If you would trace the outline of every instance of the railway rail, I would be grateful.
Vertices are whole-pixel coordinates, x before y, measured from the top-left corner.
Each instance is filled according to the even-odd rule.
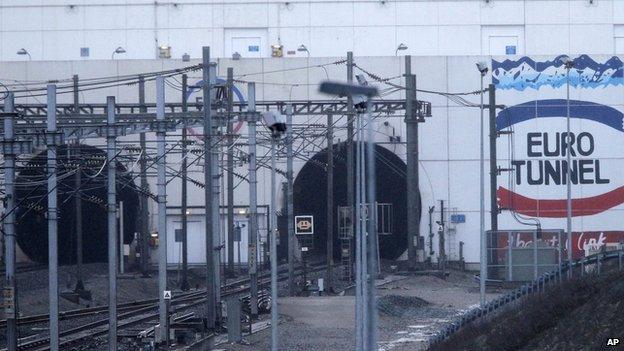
[[[132,327],[158,318],[158,299],[147,299],[118,305],[120,313],[117,317],[119,330]],[[61,348],[71,347],[104,336],[108,333],[108,320],[107,318],[69,329],[60,332],[60,344]],[[204,289],[178,294],[172,298],[170,315],[175,316],[194,308],[206,302]],[[46,351],[50,349],[48,336],[32,338],[32,336],[20,339],[18,350],[23,351]],[[58,315],[61,320],[94,316],[107,313],[108,305],[67,311]],[[249,278],[242,278],[227,284],[221,288],[221,296],[229,296],[249,292]],[[35,315],[21,318],[17,323],[21,325],[44,323],[49,319],[49,315]],[[325,264],[312,264],[307,267],[307,273],[320,271],[325,269]],[[283,268],[278,271],[278,280],[283,281],[287,279],[287,269]],[[258,285],[270,283],[269,273],[265,273],[260,277]],[[295,273],[298,277],[303,274],[303,267],[296,267]],[[0,325],[6,327],[6,320],[1,320]]]

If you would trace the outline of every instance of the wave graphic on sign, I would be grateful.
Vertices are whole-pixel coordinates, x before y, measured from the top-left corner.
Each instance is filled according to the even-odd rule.
[[[550,61],[535,61],[528,57],[523,57],[517,60],[507,60],[500,62],[492,59],[492,82],[499,89],[513,89],[522,91],[528,88],[538,89],[542,86],[560,87],[567,84],[567,71],[561,60],[561,55]],[[624,85],[624,72],[622,60],[615,56],[603,63],[597,62],[587,55],[581,55],[573,59],[574,66],[570,71],[570,85],[579,88],[591,88],[606,87],[610,85]]]
[[[567,200],[563,199],[559,200],[555,199],[534,199],[518,194],[503,187],[499,187],[497,191],[498,204],[501,208],[512,209],[516,212],[529,216],[535,217],[558,218],[562,218],[567,216]],[[600,195],[591,197],[572,199],[572,217],[585,216],[597,214],[624,203],[624,186]]]
[[[499,187],[497,191],[498,204],[502,208],[510,209],[522,214],[535,217],[560,218],[567,216],[567,199],[533,199],[514,192],[503,187]],[[547,118],[566,117],[568,106],[567,100],[557,99],[531,101],[510,107],[499,112],[496,122],[496,129],[500,131],[521,122],[536,118]],[[624,133],[623,121],[624,117],[623,113],[609,106],[586,101],[570,100],[569,105],[570,117],[590,120],[603,124]],[[585,216],[597,214],[624,203],[624,186],[596,196],[572,199],[572,216]]]

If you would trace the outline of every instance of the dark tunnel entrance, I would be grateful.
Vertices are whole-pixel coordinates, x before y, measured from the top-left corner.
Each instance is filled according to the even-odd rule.
[[[376,145],[376,194],[378,203],[393,203],[393,231],[392,235],[379,236],[380,256],[385,259],[395,259],[403,253],[407,247],[406,236],[406,164],[393,152],[383,147]],[[296,177],[293,189],[294,201],[293,206],[295,215],[314,215],[314,247],[312,251],[313,256],[326,256],[327,234],[327,174],[325,169],[327,162],[327,148],[316,154],[305,164]],[[345,206],[347,202],[346,142],[333,145],[334,159],[334,208],[331,212],[335,215],[333,220],[334,252],[334,258],[340,258],[340,242],[338,238],[338,206]],[[287,234],[285,215],[280,222],[281,243],[287,243]],[[287,258],[287,245],[280,245],[279,256]],[[354,143],[354,156],[356,146]]]
[[[59,264],[71,264],[76,262],[75,201],[76,178],[75,173],[78,164],[75,160],[80,160],[81,172],[82,225],[83,231],[83,252],[84,262],[106,262],[107,258],[106,169],[101,167],[106,160],[105,152],[93,146],[81,145],[79,156],[76,147],[63,145],[57,148],[58,210],[58,250]],[[16,193],[17,203],[27,198],[17,210],[17,243],[22,250],[32,261],[46,264],[48,259],[47,189],[46,160],[46,150],[30,159],[26,165],[20,169],[16,181]],[[117,171],[117,202],[124,201],[124,242],[128,245],[132,240],[135,232],[139,203],[138,194],[131,174],[126,174],[126,169],[119,161],[116,165]]]

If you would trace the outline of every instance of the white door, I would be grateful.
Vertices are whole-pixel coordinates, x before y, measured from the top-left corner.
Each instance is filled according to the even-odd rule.
[[[226,28],[224,31],[224,57],[231,58],[234,53],[238,53],[243,58],[259,58],[268,56],[268,39],[267,41],[268,31],[266,28]]]
[[[489,41],[489,55],[495,56],[506,55],[518,55],[518,36],[490,36]]]
[[[241,55],[242,58],[257,58],[261,57],[261,46],[262,42],[260,37],[233,37],[231,40],[232,53],[237,52]]]

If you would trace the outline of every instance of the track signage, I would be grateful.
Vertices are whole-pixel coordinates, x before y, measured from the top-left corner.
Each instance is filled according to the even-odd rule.
[[[314,217],[311,215],[304,215],[300,216],[295,216],[295,234],[300,235],[310,235],[314,234]]]
[[[172,295],[170,290],[167,290],[163,291],[163,298],[166,300],[170,300],[172,299]]]

